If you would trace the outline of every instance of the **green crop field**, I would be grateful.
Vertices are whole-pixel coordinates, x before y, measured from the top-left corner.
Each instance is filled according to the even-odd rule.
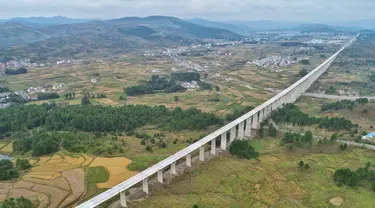
[[[98,191],[96,184],[102,182],[106,182],[109,178],[109,174],[108,170],[104,167],[100,166],[96,167],[90,167],[86,169],[86,177],[85,177],[87,185],[87,194],[86,192],[85,198],[91,197],[91,196],[95,195]]]
[[[220,156],[210,161],[206,164],[201,164],[187,174],[180,176],[174,180],[166,188],[159,191],[146,200],[134,206],[138,208],[148,207],[153,208],[165,207],[182,208],[190,208],[196,205],[201,208],[214,208],[269,207],[283,207],[287,208],[294,207],[335,207],[328,202],[336,197],[343,202],[340,207],[347,208],[372,208],[375,202],[374,192],[369,189],[360,187],[353,188],[345,187],[339,187],[333,182],[332,175],[337,168],[350,168],[355,169],[362,166],[368,162],[375,164],[375,152],[370,150],[349,148],[345,153],[334,150],[324,153],[317,151],[301,151],[291,152],[279,146],[279,140],[260,140],[252,143],[261,152],[259,160],[248,160],[240,159],[230,156]],[[300,159],[311,166],[310,171],[302,171],[297,167]],[[336,149],[337,145],[331,147]]]

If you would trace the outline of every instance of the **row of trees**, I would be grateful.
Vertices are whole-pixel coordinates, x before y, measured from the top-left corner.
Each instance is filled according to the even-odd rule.
[[[27,73],[27,69],[23,67],[16,69],[5,69],[5,74],[10,75],[24,74]]]
[[[56,92],[49,92],[45,93],[42,93],[38,94],[37,99],[40,100],[56,99],[60,97]]]
[[[71,151],[69,152],[85,153],[97,155],[110,155],[114,153],[123,153],[122,146],[124,146],[124,142],[122,140],[118,140],[117,136],[113,136],[105,134],[98,132],[94,133],[78,132],[52,131],[43,131],[34,131],[30,133],[25,133],[17,135],[17,139],[13,143],[13,148],[15,152],[21,153],[25,153],[30,152],[34,156],[38,156],[53,153],[58,151],[60,146],[66,150]],[[20,167],[25,166],[21,160],[20,163]]]
[[[344,118],[332,117],[324,117],[322,118],[310,116],[307,114],[302,112],[299,107],[293,104],[286,104],[284,107],[272,112],[271,116],[274,121],[278,123],[290,123],[294,125],[308,126],[318,124],[320,128],[323,128],[331,131],[342,130],[346,130],[350,131],[354,128],[358,128],[358,125],[352,124],[351,121]]]
[[[196,72],[176,72],[171,74],[171,79],[173,80],[187,82],[196,81],[200,81],[200,74]]]
[[[145,94],[152,94],[156,92],[157,91],[161,91],[167,93],[182,92],[186,90],[187,89],[183,87],[178,84],[173,80],[168,80],[168,78],[164,76],[154,75],[153,75],[149,81],[141,81],[141,84],[136,86],[129,87],[124,89],[125,93],[130,96],[135,96]]]
[[[25,198],[21,196],[20,198],[8,198],[0,203],[0,207],[3,208],[33,208],[35,207],[30,200]]]
[[[346,100],[338,101],[334,103],[326,103],[322,105],[321,110],[321,111],[336,110],[343,109],[347,108],[349,110],[353,110],[354,107],[356,103],[364,105],[364,104],[369,103],[369,100],[366,98],[360,98],[354,101]]]
[[[235,155],[244,158],[248,159],[257,158],[259,157],[259,151],[258,153],[252,145],[251,145],[249,140],[234,140],[230,145],[229,150],[232,155]]]
[[[7,87],[0,87],[0,93],[9,92],[10,92],[10,89]]]
[[[366,186],[366,184],[371,184],[371,188],[374,192],[375,190],[375,170],[370,169],[371,167],[371,163],[367,163],[364,167],[359,168],[355,171],[350,170],[352,169],[347,168],[343,169],[343,168],[336,170],[333,176],[334,181],[340,186],[345,185],[352,187],[359,185],[364,186]]]
[[[283,139],[281,140],[281,144],[282,146],[286,146],[291,148],[293,147],[302,148],[311,147],[313,139],[313,135],[312,132],[308,131],[303,135],[298,133],[293,133],[289,132],[285,133]]]
[[[178,131],[186,129],[193,130],[197,130],[204,129],[209,126],[218,124],[219,125],[223,124],[223,120],[210,113],[205,113],[200,110],[193,108],[186,110],[182,110],[181,108],[177,108],[170,110],[163,106],[152,107],[143,105],[130,105],[118,107],[91,105],[58,107],[46,104],[42,105],[17,105],[4,109],[0,110],[0,134],[4,134],[10,132],[16,132],[40,127],[44,127],[49,130],[78,130],[90,132],[113,132],[118,131],[123,132],[132,131],[136,128],[149,124],[158,126],[163,129],[171,131]]]

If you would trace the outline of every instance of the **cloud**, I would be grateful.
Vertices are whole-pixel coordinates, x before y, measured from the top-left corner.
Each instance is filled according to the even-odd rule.
[[[0,0],[1,9],[0,14],[0,18],[6,18],[20,16],[54,16],[59,15],[77,18],[96,18],[107,19],[132,16],[167,15],[176,16],[184,18],[199,17],[221,20],[239,19],[246,20],[261,20],[268,19],[272,20],[303,21],[307,21],[326,22],[343,19],[356,19],[371,18],[375,17],[375,0],[263,0],[259,1],[249,0],[10,0]]]

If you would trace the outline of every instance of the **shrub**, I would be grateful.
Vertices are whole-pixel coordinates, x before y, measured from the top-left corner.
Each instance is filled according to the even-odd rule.
[[[3,208],[33,208],[35,207],[30,200],[25,198],[21,196],[20,198],[9,198],[0,203],[0,207]]]
[[[231,143],[229,150],[232,155],[237,155],[235,156],[243,157],[247,159],[250,159],[259,157],[259,153],[255,151],[254,147],[251,146],[249,141],[247,140],[236,140]]]

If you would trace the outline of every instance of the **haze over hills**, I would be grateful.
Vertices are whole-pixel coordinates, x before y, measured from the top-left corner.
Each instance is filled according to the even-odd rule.
[[[32,58],[45,59],[50,56],[67,57],[74,57],[80,54],[94,54],[99,53],[104,56],[110,53],[119,53],[135,51],[137,49],[173,46],[195,42],[199,42],[203,39],[226,39],[233,40],[242,38],[242,36],[224,29],[207,27],[191,23],[174,17],[158,16],[153,16],[144,18],[132,17],[110,20],[99,20],[82,23],[72,24],[53,25],[42,28],[34,28],[20,25],[19,23],[7,23],[0,25],[0,34],[3,34],[11,28],[15,28],[12,35],[4,35],[0,38],[0,42],[4,43],[0,52],[0,57],[9,56],[30,57]],[[18,44],[31,43],[29,44],[6,48],[10,39],[12,44]]]
[[[42,28],[47,26],[56,25],[66,24],[83,23],[85,22],[92,21],[91,19],[76,19],[59,16],[55,16],[53,17],[19,17],[8,19],[1,19],[0,22],[11,23],[19,23],[29,27],[38,28]]]
[[[366,20],[337,23],[337,26],[322,24],[306,24],[286,22],[260,21],[236,21],[220,22],[201,19],[195,19],[183,20],[175,17],[161,16],[152,16],[143,18],[137,17],[126,17],[118,19],[108,20],[73,19],[59,16],[47,18],[43,17],[19,18],[4,20],[0,24],[0,58],[7,56],[30,58],[37,58],[43,60],[49,57],[78,57],[85,54],[106,56],[112,54],[127,52],[133,52],[137,49],[142,49],[159,47],[172,47],[177,45],[195,43],[201,43],[202,39],[219,39],[236,40],[241,39],[245,36],[255,32],[263,31],[282,30],[288,30],[304,32],[325,32],[358,31],[363,27],[371,29],[371,22],[375,20]]]

